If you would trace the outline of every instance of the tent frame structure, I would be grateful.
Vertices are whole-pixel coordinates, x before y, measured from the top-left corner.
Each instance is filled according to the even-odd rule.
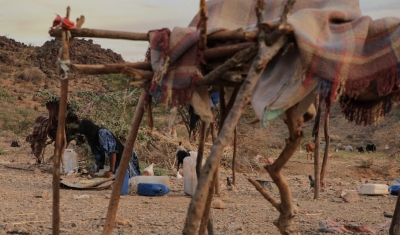
[[[228,104],[224,116],[226,117],[205,164],[202,168],[198,167],[198,183],[196,191],[189,206],[183,234],[192,235],[196,233],[204,235],[207,229],[209,234],[213,234],[212,220],[210,214],[210,206],[213,194],[213,187],[224,147],[228,145],[235,131],[236,126],[245,108],[248,104],[252,93],[266,66],[277,54],[290,48],[293,44],[292,38],[293,30],[287,23],[287,17],[296,0],[288,0],[278,24],[274,25],[261,24],[263,17],[264,1],[258,0],[256,9],[257,19],[257,29],[252,31],[239,30],[218,32],[207,37],[207,13],[205,0],[200,0],[200,36],[199,48],[203,50],[204,60],[215,59],[229,56],[231,57],[218,65],[209,73],[203,76],[198,85],[210,85],[224,87],[238,87],[238,91]],[[121,170],[118,171],[109,203],[103,234],[108,235],[112,233],[117,211],[125,171],[128,166],[130,157],[145,110],[145,103],[149,98],[148,89],[153,76],[153,72],[150,62],[124,63],[119,64],[93,65],[71,64],[69,60],[69,49],[74,37],[90,37],[149,41],[148,33],[138,33],[88,29],[81,28],[85,19],[82,15],[77,21],[76,28],[72,29],[59,28],[50,30],[49,34],[54,37],[62,37],[62,46],[59,60],[61,83],[59,117],[56,141],[54,163],[53,182],[60,182],[60,164],[65,144],[65,117],[68,95],[68,73],[69,69],[85,74],[101,74],[122,73],[132,76],[132,84],[143,87],[131,124],[120,165]],[[300,144],[303,134],[298,125],[296,105],[286,110],[286,122],[289,132],[289,137],[286,141],[286,145],[277,159],[273,164],[264,167],[274,181],[280,191],[280,200],[277,200],[256,181],[252,179],[248,179],[267,201],[280,212],[279,218],[274,223],[282,234],[300,234],[294,225],[294,218],[295,214],[289,186],[281,171]],[[53,183],[53,234],[60,234],[60,188],[58,183]],[[399,228],[400,220],[400,197],[399,197],[391,227],[391,232]],[[242,42],[213,48],[207,48],[207,41],[227,41],[234,39]],[[203,151],[205,125],[203,121],[199,141],[199,153]],[[251,66],[244,68],[242,72],[232,71],[236,66],[250,62]],[[70,10],[68,6],[65,19],[70,18]],[[196,162],[201,162],[203,157],[200,153]],[[146,111],[151,113],[151,108]]]

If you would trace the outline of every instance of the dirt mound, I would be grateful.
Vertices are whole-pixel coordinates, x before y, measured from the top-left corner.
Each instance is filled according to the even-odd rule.
[[[125,62],[121,55],[116,53],[109,49],[104,49],[98,44],[94,44],[92,40],[75,39],[70,49],[70,53],[71,63],[80,64],[103,64],[116,63]],[[61,48],[61,39],[54,39],[44,43],[42,47],[37,47],[34,54],[32,54],[30,58],[35,66],[39,67],[49,78],[55,75],[57,70],[57,61],[59,53],[59,49]]]
[[[23,43],[18,42],[13,39],[8,38],[4,36],[0,36],[0,49],[2,50],[15,52],[19,52],[25,48],[31,47],[29,46],[28,46]]]
[[[24,54],[25,51],[28,51],[33,48],[32,46],[28,46],[23,43],[21,43],[3,36],[0,36],[0,64],[3,64],[9,66],[16,66],[20,67],[20,64],[15,61],[18,61],[16,57],[17,57],[21,58],[20,54]],[[10,68],[8,68],[7,71],[1,70],[1,72],[11,72]],[[20,56],[15,56],[18,54]]]

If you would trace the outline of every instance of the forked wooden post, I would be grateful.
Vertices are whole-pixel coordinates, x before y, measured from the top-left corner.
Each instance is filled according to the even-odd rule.
[[[273,46],[266,48],[260,48],[261,51],[253,63],[248,75],[239,92],[234,105],[225,122],[214,144],[211,149],[211,153],[202,169],[200,178],[194,195],[189,206],[185,226],[182,234],[190,235],[194,235],[198,227],[201,218],[204,212],[207,198],[209,193],[209,188],[213,182],[214,175],[216,171],[218,163],[221,159],[223,149],[225,148],[233,134],[233,131],[239,120],[239,119],[250,100],[253,91],[266,65],[278,52],[286,42],[286,38],[282,36]]]
[[[64,145],[66,141],[64,138],[65,134],[65,122],[67,105],[68,93],[68,86],[67,69],[61,66],[60,73],[61,81],[60,102],[59,107],[58,122],[56,140],[55,148],[54,153],[53,183],[53,200],[52,223],[52,234],[56,235],[60,234],[60,161],[63,156]],[[69,61],[69,43],[67,37],[67,30],[62,30],[62,43],[60,63]],[[70,7],[67,7],[67,12],[66,17],[69,18],[70,12]],[[68,62],[63,65],[68,67]]]
[[[271,165],[264,167],[268,172],[278,188],[280,193],[281,202],[279,203],[274,199],[268,195],[268,193],[262,195],[280,212],[279,218],[275,221],[274,220],[274,225],[278,228],[281,234],[291,235],[295,234],[299,234],[297,230],[294,225],[294,218],[295,214],[289,185],[282,173],[283,168],[298,147],[303,136],[303,132],[298,128],[298,124],[296,110],[296,106],[293,106],[286,111],[287,124],[289,131],[289,137],[286,141],[286,145],[280,155],[275,162]]]
[[[122,156],[114,184],[114,185],[109,203],[105,224],[102,234],[105,235],[111,235],[113,229],[119,202],[122,186],[129,163],[132,153],[133,148],[137,135],[139,128],[141,122],[145,111],[144,104],[147,96],[147,92],[143,89],[137,105],[131,124],[126,143]]]

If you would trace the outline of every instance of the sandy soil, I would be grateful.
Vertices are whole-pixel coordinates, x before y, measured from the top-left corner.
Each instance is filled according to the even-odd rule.
[[[389,220],[383,216],[383,212],[392,213],[396,202],[396,196],[362,196],[358,202],[345,203],[339,195],[344,190],[356,190],[359,185],[366,180],[373,183],[389,183],[399,175],[398,169],[392,166],[384,159],[378,159],[371,169],[363,169],[358,167],[358,161],[359,155],[353,153],[353,158],[336,157],[331,159],[326,182],[327,186],[321,193],[321,199],[313,200],[313,189],[310,188],[307,176],[313,172],[313,165],[311,161],[306,161],[304,153],[297,153],[285,168],[284,173],[288,179],[292,190],[293,200],[298,208],[298,212],[295,218],[295,224],[302,234],[319,234],[319,221],[332,220],[337,222],[358,225],[364,225],[377,228]],[[0,155],[0,186],[0,234],[51,234],[52,204],[52,175],[42,167],[41,173],[35,173],[34,168],[29,166],[33,159],[26,147],[19,148],[3,147],[9,151]],[[226,205],[226,209],[212,209],[216,234],[279,234],[272,223],[279,215],[247,181],[249,177],[268,180],[269,176],[265,173],[240,173],[237,178],[238,192],[228,191],[225,178],[230,175],[230,171],[222,171],[221,178],[223,192],[220,198]],[[184,223],[190,198],[183,193],[183,180],[178,180],[171,176],[171,191],[168,195],[161,197],[145,197],[136,195],[122,196],[120,202],[118,215],[129,220],[131,225],[115,225],[114,234],[181,234]],[[62,234],[101,234],[109,201],[107,197],[111,191],[107,190],[96,191],[61,189],[61,220]],[[26,170],[11,169],[5,165],[25,168]],[[388,226],[382,230],[376,234],[387,234]],[[277,198],[277,190],[274,185],[271,193]],[[74,198],[83,195],[88,195],[88,197],[79,199]],[[1,146],[9,145],[2,139]]]

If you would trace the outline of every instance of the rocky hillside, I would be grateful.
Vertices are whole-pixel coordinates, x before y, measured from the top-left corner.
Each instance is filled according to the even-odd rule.
[[[43,102],[36,94],[52,93],[59,94],[59,82],[56,77],[58,52],[61,44],[59,40],[51,40],[38,47],[27,45],[5,37],[0,37],[0,78],[2,86],[0,90],[0,132],[11,131],[10,138],[20,137],[30,131],[31,124],[37,115],[46,113]],[[364,146],[368,143],[375,143],[379,151],[389,155],[397,151],[397,144],[400,132],[400,109],[396,108],[387,118],[377,125],[368,127],[356,126],[344,119],[340,112],[340,108],[336,103],[332,110],[330,118],[330,132],[336,142],[358,146]],[[245,124],[254,117],[250,109],[239,125],[239,138],[240,154],[251,157],[259,154],[266,155],[273,154],[283,147],[287,133],[286,128],[280,120],[275,120],[271,122],[267,130],[263,130],[257,124],[253,125]],[[92,40],[75,39],[70,51],[71,63],[90,64],[118,63],[124,61],[121,55],[115,53],[109,49],[103,49],[100,45],[94,44]],[[76,75],[70,84],[70,92],[91,90],[95,93],[106,94],[114,81],[107,79],[98,79],[100,76],[88,76]],[[169,111],[164,107],[160,107],[155,116],[157,130],[162,134],[165,130]],[[311,133],[313,123],[309,123],[303,127],[305,134],[303,142],[312,139]],[[160,152],[153,146],[145,146],[150,152],[149,156],[153,156],[153,152]],[[179,139],[186,139],[185,130],[179,133]],[[383,150],[386,143],[391,149]],[[164,153],[154,154],[161,158]],[[168,149],[171,154],[176,150]],[[26,120],[21,125],[21,119]],[[249,164],[243,161],[243,166]],[[161,139],[153,137],[155,141]]]

